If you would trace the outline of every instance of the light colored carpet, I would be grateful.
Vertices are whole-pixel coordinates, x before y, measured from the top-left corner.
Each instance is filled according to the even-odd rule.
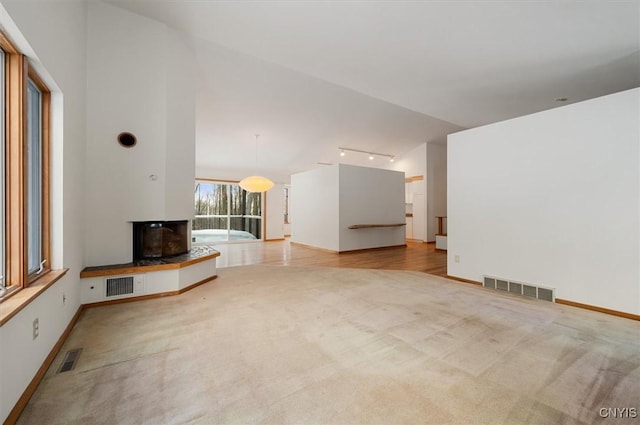
[[[20,424],[213,424],[217,423],[310,424],[573,424],[612,423],[599,417],[599,408],[640,408],[640,323],[580,309],[505,294],[416,272],[310,267],[247,266],[219,269],[219,278],[179,296],[96,308],[85,311],[21,417]],[[55,375],[64,353],[72,348],[84,348],[75,370]]]

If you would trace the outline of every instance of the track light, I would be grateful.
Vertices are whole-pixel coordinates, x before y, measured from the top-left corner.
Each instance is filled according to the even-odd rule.
[[[367,151],[356,149],[349,148],[339,147],[339,154],[342,158],[343,157],[345,156],[347,151],[352,152],[360,153],[369,155],[368,156],[369,160],[374,160],[376,156],[381,157],[388,157],[390,162],[394,162],[395,158],[395,155]]]

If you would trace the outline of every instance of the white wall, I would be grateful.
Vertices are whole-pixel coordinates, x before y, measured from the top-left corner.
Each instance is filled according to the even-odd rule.
[[[197,80],[193,52],[181,35],[168,28],[166,40],[165,62],[167,69],[166,95],[167,101],[167,110],[166,135],[165,192],[165,206],[164,219],[169,220],[177,220],[192,219],[194,214],[194,204],[193,191],[195,176],[195,144],[196,88]]]
[[[448,141],[448,194],[449,238],[448,274],[479,281],[484,274],[557,288],[556,297],[634,314],[640,313],[640,203],[640,88],[450,135]]]
[[[84,161],[85,140],[86,22],[86,4],[81,2],[41,3],[3,0],[0,9],[0,24],[23,52],[29,55],[36,68],[52,90],[52,206],[52,263],[55,268],[69,268],[69,272],[0,328],[0,423],[5,419],[61,335],[80,305],[79,273],[83,266],[84,239],[83,235],[85,166]],[[32,321],[39,318],[40,336],[32,340]]]
[[[90,2],[88,6],[87,77],[87,178],[86,185],[87,211],[86,234],[86,261],[89,266],[130,262],[132,258],[131,221],[190,219],[193,214],[193,200],[191,196],[195,174],[195,99],[194,62],[184,42],[163,24],[100,2]],[[137,145],[129,149],[121,147],[117,142],[117,134],[127,130],[137,136]]]
[[[388,165],[388,169],[390,169],[404,172],[406,177],[421,176],[426,176],[427,172],[427,144],[423,143],[410,151],[397,156],[394,162]]]
[[[380,247],[405,245],[405,226],[400,227],[353,229],[348,229],[349,226],[357,224],[386,224],[405,223],[404,191],[405,181],[405,174],[401,172],[381,169],[340,164],[339,169],[338,205],[339,213],[339,252]],[[296,194],[301,189],[296,188]]]
[[[410,192],[420,194],[420,196],[415,196],[411,195],[407,202],[412,204],[413,220],[413,232],[412,239],[419,240],[427,242],[428,230],[428,218],[427,213],[429,209],[428,203],[430,198],[427,188],[428,166],[427,156],[428,152],[427,143],[423,143],[412,150],[396,157],[395,162],[389,166],[389,169],[405,172],[406,178],[418,176],[423,176],[422,180],[415,181],[411,183]]]
[[[437,229],[437,223],[436,216],[447,216],[447,187],[446,166],[447,150],[445,144],[433,143],[423,143],[411,151],[399,156],[390,169],[404,171],[407,177],[418,176],[424,176],[424,181],[412,183],[423,185],[421,193],[425,194],[424,198],[418,198],[424,205],[414,206],[414,223],[418,220],[423,220],[422,224],[426,230],[424,242],[434,242]],[[425,215],[415,214],[421,211],[425,211]]]
[[[284,238],[284,215],[283,211],[284,203],[284,184],[275,184],[272,189],[265,193],[266,206],[264,215],[265,223],[265,235],[263,235],[263,240],[279,240]]]
[[[341,164],[337,164],[291,175],[291,191],[296,194],[291,200],[291,213],[294,218],[291,225],[291,241],[337,252],[378,247],[402,245],[405,243],[405,227],[354,230],[347,227],[356,224],[381,224],[404,223],[404,173],[395,171]]]
[[[435,241],[435,235],[437,232],[437,216],[447,216],[447,149],[445,145],[430,143],[427,146],[427,173],[426,177],[427,211],[426,215],[427,223],[427,240],[430,242]]]
[[[339,251],[339,231],[338,198],[339,176],[338,165],[320,167],[316,169],[291,175],[291,182],[292,191],[296,195],[291,201],[291,214],[295,218],[291,225],[291,242],[312,246],[333,251]]]

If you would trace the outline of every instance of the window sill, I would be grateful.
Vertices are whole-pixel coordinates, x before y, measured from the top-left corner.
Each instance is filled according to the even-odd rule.
[[[0,326],[2,326],[42,293],[60,279],[67,273],[68,269],[62,269],[58,270],[52,270],[40,278],[33,284],[25,288],[19,289],[7,295],[0,300]]]

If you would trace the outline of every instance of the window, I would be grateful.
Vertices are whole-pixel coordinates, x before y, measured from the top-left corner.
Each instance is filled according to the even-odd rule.
[[[50,92],[34,70],[30,68],[26,57],[18,52],[10,41],[0,33],[2,92],[2,118],[0,124],[2,139],[2,153],[0,157],[0,165],[3,175],[3,183],[0,189],[3,206],[1,216],[2,240],[0,244],[2,256],[1,269],[5,285],[10,294],[22,289],[48,272],[49,254],[49,152]]]
[[[41,262],[41,241],[42,222],[41,199],[42,195],[41,160],[41,100],[42,94],[33,81],[28,80],[27,97],[27,153],[28,161],[27,184],[27,223],[28,271],[30,275],[39,271]]]
[[[256,240],[262,238],[262,193],[250,193],[240,188],[237,183],[223,182],[215,182],[200,180],[195,183],[194,197],[195,205],[195,218],[192,224],[192,242],[201,243],[227,241]]]

